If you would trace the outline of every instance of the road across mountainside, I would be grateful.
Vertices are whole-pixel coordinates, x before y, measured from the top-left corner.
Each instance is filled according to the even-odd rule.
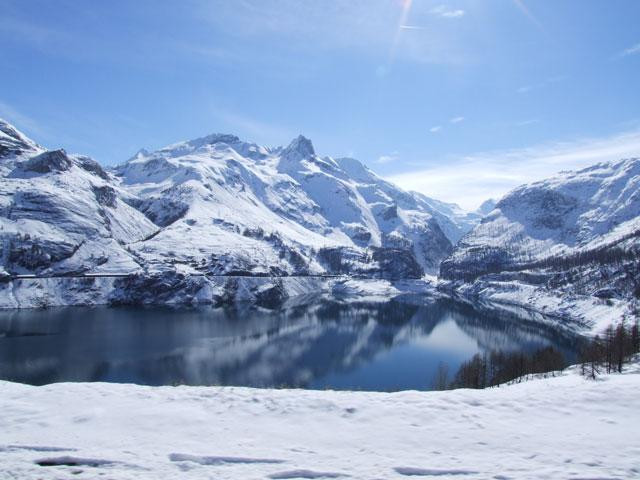
[[[7,281],[26,279],[70,278],[123,278],[135,275],[133,271],[132,273],[99,273],[77,274],[62,274],[44,275],[30,274],[12,275],[6,277]],[[323,274],[297,275],[229,275],[197,273],[189,273],[188,275],[193,276],[213,278],[298,278],[334,278],[347,277],[347,275]],[[354,278],[363,278],[365,277],[351,276]]]

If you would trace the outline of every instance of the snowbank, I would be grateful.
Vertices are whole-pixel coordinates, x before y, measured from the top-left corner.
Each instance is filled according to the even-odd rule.
[[[640,375],[637,368],[622,375],[609,375],[597,381],[584,380],[574,370],[562,376],[480,391],[374,393],[206,387],[149,387],[113,384],[58,384],[37,387],[0,381],[0,478],[90,478],[133,479],[192,478],[238,479],[335,478],[460,478],[479,479],[638,478],[640,474],[640,447],[637,428],[640,423]]]

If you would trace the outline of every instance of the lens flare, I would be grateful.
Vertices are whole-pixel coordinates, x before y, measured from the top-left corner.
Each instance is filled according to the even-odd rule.
[[[523,0],[513,0],[514,4],[521,10],[528,19],[538,27],[541,31],[546,33],[542,25],[526,6]]]
[[[402,0],[401,4],[402,8],[400,18],[393,43],[391,49],[389,57],[389,64],[393,63],[400,40],[400,38],[409,17],[410,11],[412,6],[413,0]]]
[[[410,12],[413,1],[414,0],[404,0],[403,3],[402,13],[399,26],[400,25],[401,26],[405,24],[407,19]]]

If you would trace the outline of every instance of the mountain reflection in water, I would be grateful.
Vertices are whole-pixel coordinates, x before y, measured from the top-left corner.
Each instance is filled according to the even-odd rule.
[[[35,385],[67,381],[99,381],[162,385],[178,384],[380,390],[430,389],[438,364],[444,362],[452,373],[476,353],[494,350],[530,352],[551,344],[571,360],[575,358],[576,338],[516,315],[478,309],[449,300],[410,301],[394,300],[382,303],[351,302],[323,299],[271,310],[239,305],[233,308],[99,307],[78,307],[0,312],[0,378]]]

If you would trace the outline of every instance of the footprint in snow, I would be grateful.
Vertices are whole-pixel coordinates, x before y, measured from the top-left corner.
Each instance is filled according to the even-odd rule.
[[[306,470],[300,469],[302,470],[294,470],[275,473],[268,476],[268,478],[275,480],[300,479],[320,479],[327,478],[325,479],[349,477],[349,475],[333,472],[322,472],[316,471]]]
[[[38,452],[56,452],[73,451],[78,450],[74,448],[67,448],[51,446],[43,446],[21,445],[8,445],[6,446],[0,446],[0,451],[25,450],[33,451]]]
[[[87,458],[83,458],[72,456],[62,456],[58,457],[54,457],[41,459],[35,461],[36,464],[43,467],[61,466],[78,467],[84,466],[85,467],[97,467],[113,465],[120,462],[117,462],[108,460]]]
[[[169,454],[169,459],[173,462],[191,462],[209,466],[214,465],[245,464],[275,464],[284,463],[284,460],[277,459],[263,458],[234,457],[226,456],[204,456],[176,453]]]
[[[407,467],[397,467],[393,469],[398,473],[405,476],[440,476],[463,475],[472,475],[480,473],[476,471],[458,469],[430,469]]]

